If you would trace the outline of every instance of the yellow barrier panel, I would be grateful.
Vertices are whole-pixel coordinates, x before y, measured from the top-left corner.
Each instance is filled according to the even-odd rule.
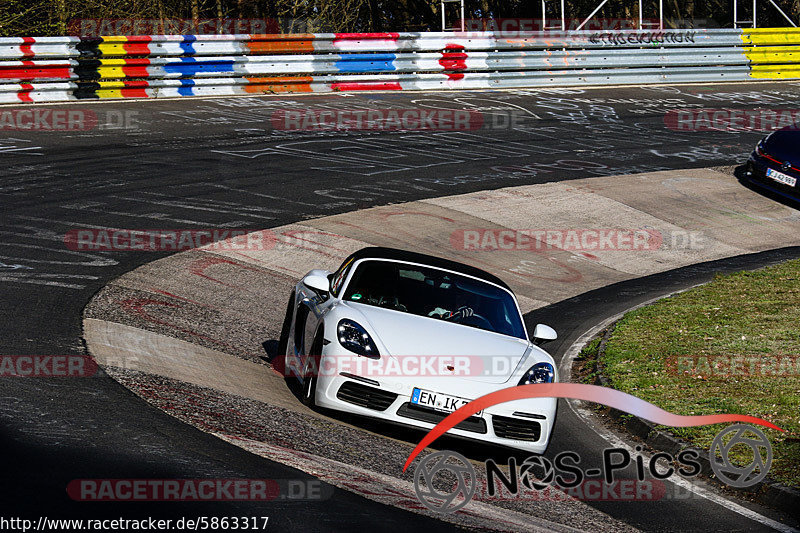
[[[796,44],[800,45],[800,28],[760,28],[758,29],[743,29],[741,38],[745,45],[754,45],[758,46],[767,45],[779,45]]]
[[[764,46],[760,47],[747,47],[743,49],[745,55],[753,64],[776,63],[786,64],[791,63],[800,62],[800,46]]]
[[[800,78],[800,64],[793,65],[751,65],[751,78],[764,79],[783,79]]]

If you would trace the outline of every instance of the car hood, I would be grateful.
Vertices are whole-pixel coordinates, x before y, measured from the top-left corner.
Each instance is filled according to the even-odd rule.
[[[369,331],[381,352],[396,358],[407,356],[469,356],[470,368],[483,368],[483,372],[469,372],[465,379],[491,383],[506,383],[533,346],[528,341],[475,328],[368,305],[342,301],[342,306],[348,308],[348,315],[361,324]]]
[[[796,167],[800,167],[800,130],[793,127],[776,131],[768,137],[764,144],[766,152],[771,156],[783,162],[789,162]]]

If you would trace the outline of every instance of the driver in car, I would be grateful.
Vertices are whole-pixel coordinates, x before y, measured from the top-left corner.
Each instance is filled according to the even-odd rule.
[[[459,321],[464,318],[469,317],[474,315],[474,309],[465,305],[463,305],[454,311],[449,311],[438,306],[427,315],[430,317],[439,318],[439,319]]]

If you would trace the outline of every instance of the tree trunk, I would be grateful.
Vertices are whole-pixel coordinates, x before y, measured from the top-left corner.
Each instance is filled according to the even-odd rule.
[[[199,0],[191,0],[191,13],[192,21],[193,33],[197,33],[197,29],[199,24]]]
[[[67,20],[66,7],[65,0],[57,0],[56,9],[58,21],[58,33],[61,35],[66,35],[67,31],[66,24]]]
[[[382,31],[382,23],[380,11],[377,0],[368,0],[368,4],[370,13],[371,21],[371,31],[376,32]]]
[[[674,20],[678,23],[673,23],[671,27],[681,27],[685,26],[684,22],[682,21],[683,17],[680,10],[680,5],[678,0],[672,0],[672,3],[675,16]]]
[[[165,33],[164,24],[164,17],[163,0],[157,0],[157,6],[159,21],[160,21],[159,28],[159,33],[163,34]]]

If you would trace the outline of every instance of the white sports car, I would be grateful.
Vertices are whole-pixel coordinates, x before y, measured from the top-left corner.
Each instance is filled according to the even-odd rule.
[[[536,326],[530,343],[514,293],[502,280],[477,268],[426,255],[388,248],[365,248],[349,256],[336,272],[312,269],[295,287],[289,299],[278,351],[285,354],[285,374],[301,380],[303,403],[429,430],[450,412],[473,399],[501,389],[524,384],[556,381],[556,367],[551,356],[535,344],[557,338],[554,330],[542,324]],[[449,431],[450,435],[498,444],[536,453],[545,452],[557,412],[555,398],[536,398],[503,403],[472,416]]]

